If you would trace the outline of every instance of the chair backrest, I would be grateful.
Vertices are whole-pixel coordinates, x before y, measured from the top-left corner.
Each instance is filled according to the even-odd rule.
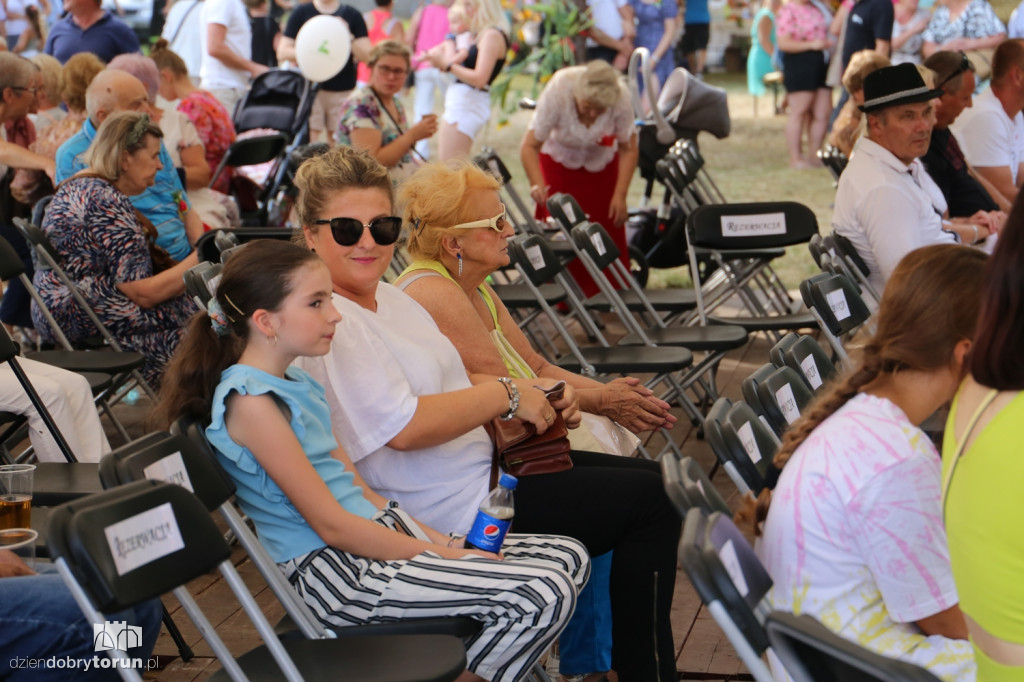
[[[663,478],[663,483],[667,496],[682,518],[685,518],[688,511],[691,507],[696,506],[691,500],[686,490],[683,479],[682,461],[671,453],[666,453],[660,460]]]
[[[544,239],[538,235],[522,234],[508,241],[510,259],[530,280],[536,287],[549,281],[562,272],[564,266]]]
[[[597,268],[603,270],[619,259],[620,251],[605,229],[598,223],[584,221],[571,229],[571,236],[578,249],[586,253]]]
[[[201,235],[196,244],[196,248],[200,261],[221,262],[221,253],[230,248],[257,239],[276,239],[284,241],[291,241],[295,231],[289,228],[257,227],[255,228],[245,228],[221,230],[211,230]]]
[[[208,261],[202,261],[185,272],[183,278],[187,295],[194,300],[201,310],[205,310],[215,290],[215,283],[218,279],[223,268],[222,264]]]
[[[473,158],[474,163],[480,168],[492,174],[504,186],[511,182],[512,176],[508,168],[494,150],[490,149],[486,149]]]
[[[777,368],[775,364],[770,362],[763,365],[752,373],[741,382],[741,391],[743,396],[743,400],[750,406],[757,415],[766,415],[766,409],[761,400],[758,388]]]
[[[41,226],[47,210],[55,195],[47,195],[37,200],[33,207],[31,217],[32,224],[39,226]]]
[[[159,596],[211,571],[230,557],[230,549],[203,504],[184,487],[146,479],[65,504],[52,510],[46,536],[51,557],[64,560],[94,606],[101,611],[118,611]]]
[[[796,332],[790,332],[780,339],[769,351],[769,356],[772,364],[778,367],[785,365],[784,355],[785,351],[792,347],[800,337]]]
[[[838,682],[938,682],[939,678],[929,671],[913,664],[877,654],[834,633],[809,615],[798,615],[775,611],[766,616],[765,627],[772,650],[795,682],[816,682],[823,680]]]
[[[778,447],[778,442],[769,428],[745,402],[736,402],[730,409],[722,426],[722,431],[729,457],[736,467],[755,498],[763,488],[770,463]]]
[[[175,435],[165,432],[154,432],[120,447],[105,455],[100,461],[99,474],[103,488],[111,488],[131,482],[146,479],[159,480],[180,485],[196,495],[211,513],[231,499],[235,492],[235,486],[228,476],[212,457],[201,451],[193,441],[183,435]]]
[[[829,356],[817,341],[812,336],[801,336],[784,354],[785,365],[795,370],[801,377],[814,393],[837,374],[837,369]]]
[[[811,286],[814,282],[821,281],[829,277],[833,274],[829,272],[819,272],[804,280],[799,285],[799,289],[803,302],[809,309],[812,304],[811,293],[810,295]]]
[[[857,251],[856,248],[848,238],[835,232],[825,238],[825,244],[830,247],[834,248],[836,254],[842,257],[849,263],[855,266],[863,275],[867,276],[871,274],[870,269],[866,263]]]
[[[556,193],[547,199],[546,205],[551,216],[555,218],[567,231],[579,224],[587,220],[587,216],[574,197],[566,193]]]
[[[720,512],[727,515],[731,513],[727,503],[699,463],[694,458],[686,457],[679,461],[679,466],[682,485],[693,506],[701,507],[707,514],[714,512]]]
[[[687,226],[690,242],[695,246],[726,251],[730,249],[758,249],[785,246],[808,242],[818,231],[817,219],[813,211],[803,204],[783,201],[773,202],[714,204],[699,207],[689,216]]]
[[[810,306],[815,309],[830,333],[837,338],[851,332],[867,321],[871,313],[857,289],[856,285],[846,277],[841,275],[833,275],[827,278],[811,282],[809,286]]]
[[[740,657],[758,680],[772,680],[771,676],[760,657],[770,646],[761,618],[762,601],[772,586],[771,578],[755,555],[749,544],[727,515],[716,513],[709,515],[694,507],[687,514],[683,529],[680,554],[682,566],[702,601],[727,636]]]
[[[823,239],[820,233],[812,236],[808,243],[808,249],[816,265],[821,266],[821,255],[825,252],[825,248],[823,245]]]
[[[0,281],[8,281],[17,278],[25,272],[24,264],[11,244],[4,238],[0,236]]]
[[[766,416],[776,430],[780,434],[798,419],[803,410],[813,398],[813,393],[797,371],[787,365],[776,369],[757,389],[760,400],[766,411]]]

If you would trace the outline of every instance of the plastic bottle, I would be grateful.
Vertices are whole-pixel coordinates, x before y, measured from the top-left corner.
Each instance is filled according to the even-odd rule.
[[[500,477],[498,486],[490,492],[480,506],[473,525],[465,540],[465,547],[496,553],[500,551],[506,534],[514,516],[514,506],[513,493],[517,484],[517,478],[503,472]]]

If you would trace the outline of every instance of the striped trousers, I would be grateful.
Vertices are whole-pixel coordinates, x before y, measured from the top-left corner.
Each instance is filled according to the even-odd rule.
[[[512,682],[521,678],[561,632],[574,610],[578,590],[584,585],[589,574],[589,557],[582,544],[570,538],[550,535],[508,535],[503,548],[504,561],[475,558],[448,560],[427,551],[409,560],[370,560],[328,546],[281,564],[281,568],[315,614],[325,624],[335,627],[418,618],[469,617],[482,623],[482,629],[467,642],[468,669],[483,678],[497,682]],[[412,518],[397,508],[380,511],[373,521],[408,535],[429,541]]]

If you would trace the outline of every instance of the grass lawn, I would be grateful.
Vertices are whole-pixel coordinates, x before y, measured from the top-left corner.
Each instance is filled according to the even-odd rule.
[[[760,99],[755,118],[753,97],[746,92],[746,74],[710,74],[707,81],[727,90],[732,126],[731,136],[719,141],[705,133],[698,139],[710,173],[728,200],[736,202],[786,200],[799,201],[815,211],[821,229],[827,233],[830,229],[834,191],[831,176],[826,169],[794,170],[789,169],[784,137],[785,116],[774,116],[770,94]],[[512,184],[522,196],[528,195],[528,184],[518,159],[518,147],[532,112],[516,112],[509,117],[508,124],[499,128],[493,123],[499,116],[493,115],[491,125],[478,141],[477,146],[485,145],[494,148],[512,172]],[[795,288],[799,282],[817,271],[805,246],[790,248],[785,258],[777,262],[777,269],[787,287]],[[652,271],[649,287],[689,286],[688,268]],[[645,183],[637,173],[630,191],[630,206],[639,205]],[[654,201],[659,201],[661,196],[656,187]]]

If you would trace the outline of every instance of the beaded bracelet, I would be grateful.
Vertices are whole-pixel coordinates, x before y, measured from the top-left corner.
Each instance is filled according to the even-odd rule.
[[[517,387],[509,377],[501,377],[497,380],[503,384],[507,392],[509,399],[509,411],[499,417],[503,421],[509,421],[514,418],[519,406],[520,400],[520,396]]]

